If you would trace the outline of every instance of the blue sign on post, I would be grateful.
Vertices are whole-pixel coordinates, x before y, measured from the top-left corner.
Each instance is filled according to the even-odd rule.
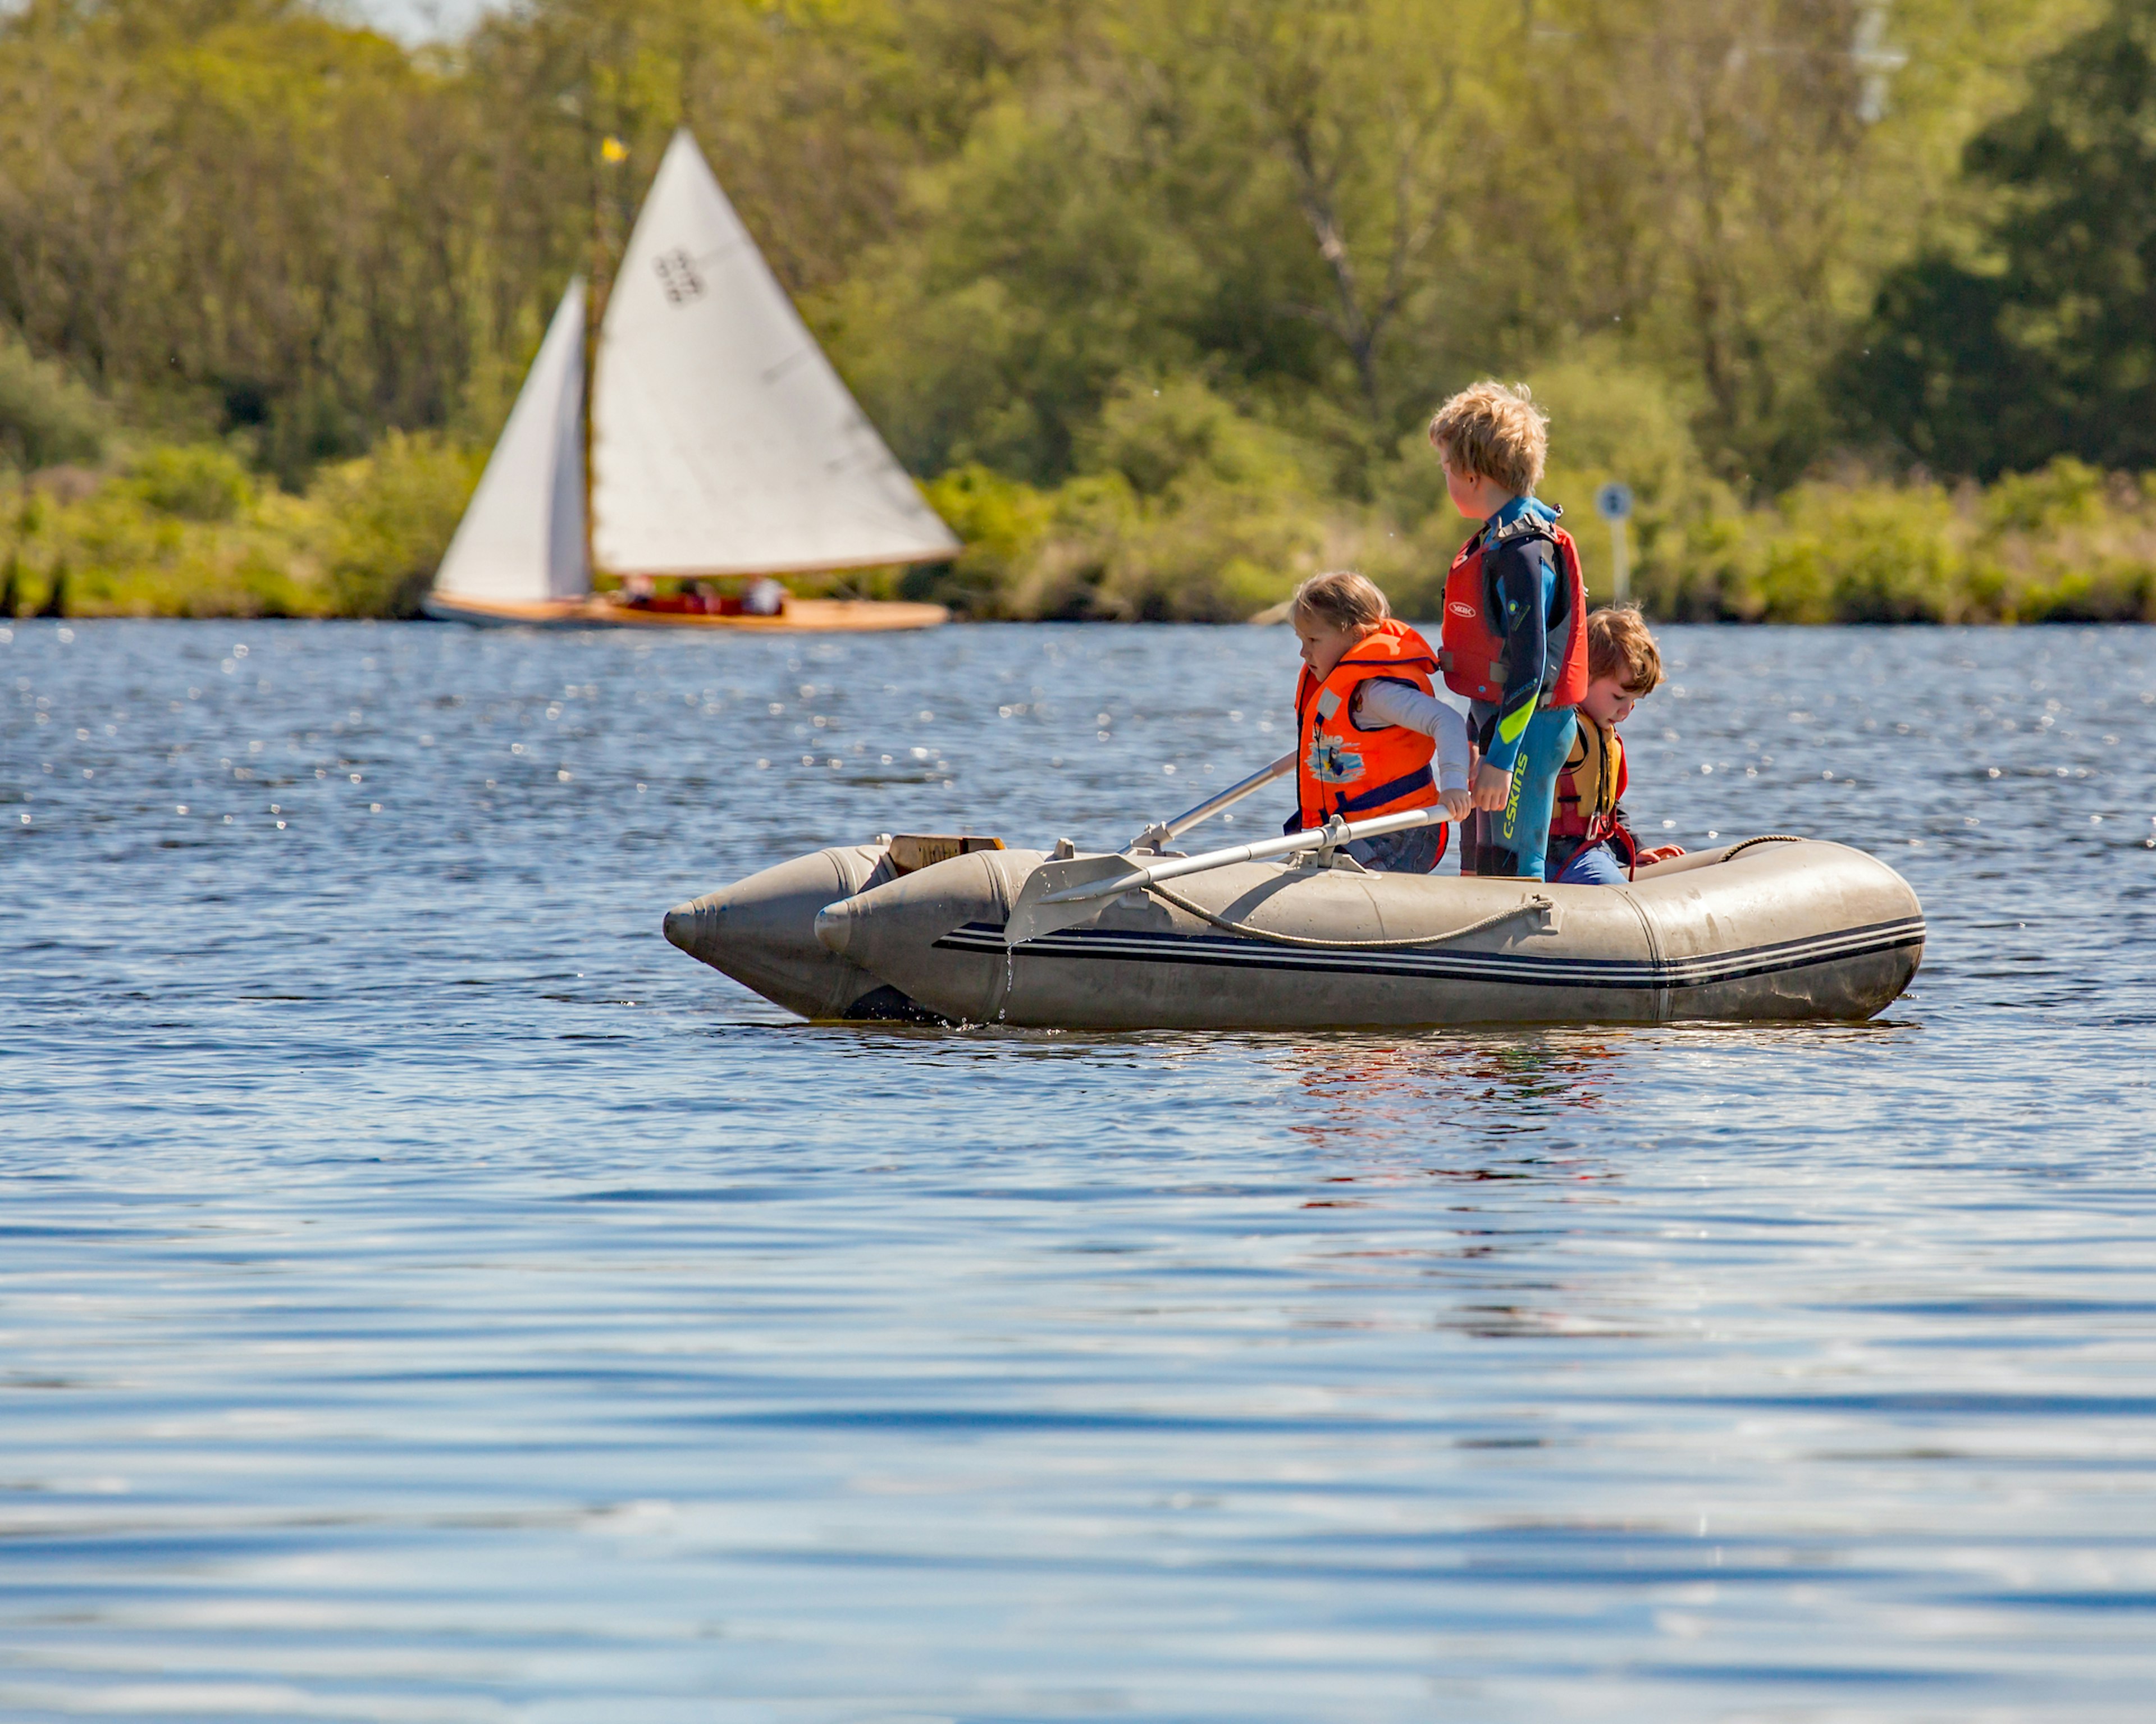
[[[1630,597],[1630,551],[1625,524],[1633,510],[1634,496],[1631,489],[1623,483],[1613,481],[1599,486],[1594,499],[1597,513],[1608,523],[1611,536],[1613,601],[1619,605],[1628,603]]]

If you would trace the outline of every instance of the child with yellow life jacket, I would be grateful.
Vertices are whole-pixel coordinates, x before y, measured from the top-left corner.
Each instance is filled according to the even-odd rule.
[[[1455,557],[1445,585],[1440,663],[1447,685],[1471,700],[1470,720],[1482,761],[1473,785],[1474,819],[1465,834],[1464,874],[1543,879],[1558,777],[1575,739],[1574,708],[1588,689],[1585,593],[1577,547],[1558,522],[1561,511],[1534,498],[1547,454],[1547,422],[1525,390],[1486,381],[1452,397],[1440,408],[1429,428],[1453,502],[1462,515],[1483,522]]]
[[[1293,593],[1290,611],[1304,660],[1296,690],[1298,809],[1284,830],[1312,830],[1336,814],[1351,822],[1442,803],[1456,820],[1468,811],[1469,747],[1466,724],[1457,711],[1434,695],[1437,657],[1419,632],[1391,618],[1383,593],[1359,573],[1334,571],[1304,580]],[[1428,873],[1445,853],[1449,827],[1440,824],[1353,841],[1343,848],[1357,862],[1378,871]]]
[[[1547,856],[1551,877],[1563,884],[1623,885],[1637,865],[1683,854],[1676,845],[1642,852],[1627,822],[1620,800],[1630,783],[1624,746],[1617,728],[1630,716],[1635,703],[1661,685],[1665,677],[1659,649],[1638,610],[1629,607],[1597,611],[1587,619],[1588,688],[1578,703],[1576,737],[1558,777]]]

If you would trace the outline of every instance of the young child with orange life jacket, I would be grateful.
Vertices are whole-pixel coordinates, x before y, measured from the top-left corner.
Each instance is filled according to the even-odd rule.
[[[1635,704],[1665,680],[1659,649],[1637,608],[1627,607],[1596,611],[1587,619],[1589,687],[1578,703],[1577,734],[1558,779],[1547,856],[1550,876],[1563,884],[1623,885],[1636,866],[1684,854],[1675,845],[1641,852],[1620,802],[1629,783],[1625,748],[1616,729],[1630,716]]]
[[[1491,380],[1476,384],[1445,402],[1429,428],[1455,508],[1482,523],[1455,557],[1445,586],[1440,661],[1447,686],[1471,700],[1470,721],[1482,761],[1473,786],[1474,820],[1464,834],[1463,874],[1543,879],[1557,778],[1574,740],[1574,708],[1587,690],[1585,593],[1577,547],[1558,522],[1561,511],[1532,495],[1543,473],[1548,423],[1523,386],[1512,389]]]
[[[1303,581],[1293,593],[1290,611],[1304,660],[1296,690],[1298,810],[1283,830],[1310,830],[1337,814],[1349,822],[1442,804],[1456,821],[1468,812],[1469,747],[1466,725],[1457,711],[1436,697],[1431,679],[1438,659],[1419,632],[1391,618],[1385,596],[1363,576],[1332,571]],[[1439,824],[1351,842],[1342,848],[1355,860],[1376,871],[1428,873],[1444,854],[1450,827]]]

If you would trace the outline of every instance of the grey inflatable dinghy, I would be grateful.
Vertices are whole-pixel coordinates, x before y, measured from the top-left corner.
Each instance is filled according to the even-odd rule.
[[[994,838],[889,836],[784,862],[669,912],[665,933],[675,945],[790,1011],[812,1019],[902,1018],[1080,1029],[1335,1029],[1481,1022],[1643,1022],[1871,1018],[1903,992],[1920,963],[1926,928],[1915,893],[1892,869],[1862,852],[1835,844],[1769,835],[1642,869],[1626,887],[1364,872],[1341,846],[1353,837],[1440,817],[1409,814],[1184,859],[1166,847],[1193,824],[1277,775],[1274,768],[1111,855],[1009,849]]]

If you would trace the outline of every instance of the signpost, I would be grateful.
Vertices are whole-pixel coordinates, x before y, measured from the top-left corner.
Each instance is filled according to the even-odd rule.
[[[1630,567],[1627,521],[1633,510],[1634,498],[1630,487],[1617,481],[1599,486],[1594,500],[1598,514],[1609,524],[1613,563],[1613,603],[1620,606],[1630,602]]]

